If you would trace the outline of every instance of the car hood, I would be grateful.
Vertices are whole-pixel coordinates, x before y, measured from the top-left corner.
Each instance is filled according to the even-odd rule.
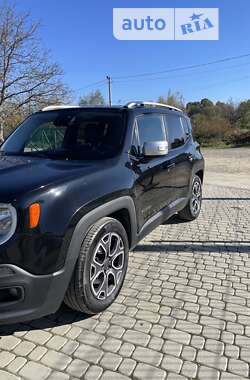
[[[87,175],[95,171],[100,170],[100,164],[93,162],[86,162],[63,160],[53,160],[40,158],[36,158],[17,156],[4,156],[0,158],[0,202],[11,202],[23,194],[49,185],[62,180],[67,181],[78,177]]]

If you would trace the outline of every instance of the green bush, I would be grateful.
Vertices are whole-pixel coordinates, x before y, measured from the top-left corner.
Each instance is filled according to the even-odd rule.
[[[244,146],[250,145],[250,130],[244,129],[246,130],[242,130],[236,129],[230,134],[229,134],[225,140],[226,144],[236,146]]]
[[[225,119],[218,116],[211,116],[209,117],[203,114],[196,114],[192,117],[193,129],[195,138],[204,146],[213,145],[224,142],[228,135],[230,135],[232,129],[229,122]]]

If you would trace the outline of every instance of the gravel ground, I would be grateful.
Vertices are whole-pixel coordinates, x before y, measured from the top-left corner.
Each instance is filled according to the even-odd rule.
[[[250,188],[250,148],[234,148],[230,149],[204,149],[203,152],[206,162],[206,171],[205,180],[207,184],[213,184],[217,185],[241,188]]]

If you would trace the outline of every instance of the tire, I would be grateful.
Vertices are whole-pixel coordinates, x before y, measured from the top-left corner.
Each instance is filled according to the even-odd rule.
[[[202,200],[202,184],[201,180],[199,176],[195,175],[192,181],[191,195],[185,208],[178,213],[178,217],[182,220],[189,221],[195,220],[199,216],[201,208]]]
[[[129,247],[127,235],[125,230],[121,223],[113,218],[105,217],[96,222],[90,229],[83,241],[78,258],[64,301],[66,305],[75,310],[91,315],[101,312],[111,305],[118,295],[122,286],[126,274],[128,262],[128,253]]]

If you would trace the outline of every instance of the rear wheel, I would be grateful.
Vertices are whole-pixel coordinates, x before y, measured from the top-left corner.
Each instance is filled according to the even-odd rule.
[[[202,184],[201,180],[199,176],[195,175],[193,179],[192,184],[191,194],[188,203],[185,208],[178,213],[178,217],[183,220],[190,221],[196,219],[199,215],[201,209],[202,199]]]
[[[101,219],[92,226],[83,241],[76,266],[68,289],[64,301],[71,308],[89,314],[94,314],[102,311],[108,307],[115,299],[119,293],[123,283],[127,269],[128,261],[128,241],[126,231],[120,222],[112,218],[105,217]]]

